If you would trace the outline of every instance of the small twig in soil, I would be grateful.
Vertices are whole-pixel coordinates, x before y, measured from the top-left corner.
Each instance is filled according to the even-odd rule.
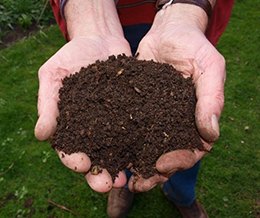
[[[48,202],[61,209],[69,212],[75,216],[77,216],[77,214],[71,210],[62,205],[58,204],[54,202],[50,199],[48,199]]]
[[[139,88],[135,87],[133,87],[135,91],[139,94],[141,93],[141,90]]]
[[[1,173],[0,172],[0,176],[5,174],[6,173],[13,167],[14,163],[14,161],[8,168],[8,169]]]
[[[121,69],[117,72],[117,76],[121,75],[124,70],[123,68]]]

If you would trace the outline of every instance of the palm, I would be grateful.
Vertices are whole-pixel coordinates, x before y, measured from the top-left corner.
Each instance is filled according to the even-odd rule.
[[[110,40],[110,41],[102,39],[97,37],[93,38],[89,37],[90,38],[78,38],[71,41],[64,46],[48,61],[45,64],[40,71],[50,70],[53,74],[59,75],[62,77],[66,76],[79,70],[82,66],[86,66],[98,60],[105,60],[108,56],[114,54],[127,53],[131,52],[128,46],[124,41],[121,43],[117,41]]]
[[[104,39],[96,37],[94,38],[89,37],[87,38],[75,38],[64,46],[39,69],[39,83],[40,83],[38,99],[38,110],[39,118],[35,128],[35,135],[40,140],[46,140],[54,133],[57,124],[56,119],[58,112],[57,103],[59,99],[58,93],[59,89],[62,85],[62,79],[67,76],[80,70],[81,67],[85,67],[97,60],[105,60],[112,54],[116,55],[122,53],[129,55],[131,54],[129,46],[124,39]],[[87,173],[91,165],[90,159],[86,154],[82,153],[67,155],[59,151],[57,151],[62,162],[68,167],[80,173]],[[105,192],[112,188],[112,179],[105,169],[104,172],[95,177],[91,176],[89,172],[86,177],[90,185],[93,184],[92,188],[100,192]],[[118,181],[115,185],[122,186],[125,182],[125,176],[121,173],[117,180]]]
[[[139,51],[141,59],[154,59],[155,61],[168,63],[173,65],[179,71],[188,76],[193,75],[193,77],[199,76],[201,72],[205,72],[211,63],[216,62],[220,56],[216,49],[211,45],[203,34],[203,33],[198,30],[194,30],[187,28],[179,28],[178,30],[174,30],[174,34],[172,31],[157,32],[153,32],[145,37],[140,44]]]
[[[196,116],[200,111],[202,106],[207,106],[205,113],[208,113],[216,107],[218,108],[217,115],[220,116],[223,99],[223,88],[225,77],[225,65],[223,57],[220,54],[210,43],[206,38],[203,33],[196,29],[188,28],[184,27],[168,31],[151,31],[141,42],[138,50],[140,59],[152,59],[156,61],[168,63],[172,65],[185,76],[192,76],[195,85],[198,102]],[[198,127],[203,138],[208,141],[215,141],[217,136],[211,135],[203,132],[203,131],[200,127],[201,123],[197,120]],[[218,100],[215,104],[211,102],[214,99]]]
[[[40,116],[44,116],[48,114],[52,115],[46,124],[48,126],[40,129],[36,127],[36,137],[41,140],[45,140],[53,133],[56,120],[52,117],[57,117],[58,113],[57,108],[58,95],[58,91],[62,84],[61,83],[62,79],[67,76],[80,70],[81,67],[87,66],[97,60],[102,60],[107,59],[109,55],[123,53],[130,54],[130,49],[126,43],[115,43],[111,39],[108,44],[108,41],[97,38],[94,39],[90,38],[78,38],[68,43],[64,46],[41,67],[39,71],[39,80],[40,84],[38,100],[38,112]],[[52,126],[47,124],[51,121],[49,120],[53,121]]]

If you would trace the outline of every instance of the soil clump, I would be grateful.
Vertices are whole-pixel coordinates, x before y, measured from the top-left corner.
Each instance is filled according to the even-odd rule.
[[[57,128],[51,140],[52,147],[68,154],[79,152],[84,152],[90,157],[93,167],[101,169],[106,168],[114,180],[118,173],[132,163],[132,171],[136,174],[148,178],[157,173],[155,166],[157,160],[163,154],[178,149],[205,150],[195,124],[195,110],[196,102],[195,89],[191,78],[185,78],[170,65],[150,61],[138,60],[134,57],[128,57],[124,55],[110,56],[108,60],[94,63],[63,80],[63,86],[59,91],[60,100],[58,104],[59,112]]]

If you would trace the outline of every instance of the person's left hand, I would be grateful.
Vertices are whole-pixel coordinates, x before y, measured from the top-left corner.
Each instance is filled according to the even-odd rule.
[[[224,102],[225,63],[224,59],[211,43],[207,39],[204,34],[205,29],[201,28],[200,24],[193,20],[186,13],[180,13],[180,16],[186,15],[180,19],[178,12],[174,16],[168,19],[174,13],[170,10],[179,10],[179,5],[175,4],[164,10],[160,11],[156,16],[155,21],[151,29],[139,44],[138,52],[139,54],[138,59],[153,60],[159,62],[171,64],[186,77],[192,76],[196,90],[197,102],[195,116],[196,120],[196,124],[205,148],[210,150],[214,141],[218,140],[219,132],[218,120],[221,114]],[[134,192],[143,192],[151,189],[158,184],[165,182],[172,175],[177,171],[189,169],[199,161],[207,152],[197,150],[193,151],[189,150],[178,150],[164,154],[160,157],[155,166],[159,173],[148,179],[136,176],[131,177],[128,185],[130,190]],[[187,6],[188,10],[202,10],[195,5],[195,8]],[[181,9],[183,11],[183,4]]]

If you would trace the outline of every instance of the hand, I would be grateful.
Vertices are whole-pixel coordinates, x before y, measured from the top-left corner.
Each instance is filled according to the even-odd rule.
[[[36,137],[40,140],[46,140],[54,133],[57,125],[56,119],[59,113],[58,111],[57,104],[59,98],[58,93],[59,89],[62,85],[61,80],[65,77],[80,70],[81,67],[85,66],[85,67],[94,62],[98,59],[101,60],[107,59],[109,55],[122,53],[131,54],[129,46],[124,40],[113,39],[105,39],[98,37],[90,37],[86,38],[75,38],[64,46],[39,69],[39,83],[40,83],[38,99],[38,110],[39,118],[35,130]],[[110,176],[106,170],[95,176],[88,172],[90,168],[91,164],[89,157],[85,153],[80,153],[68,155],[61,151],[57,151],[62,162],[69,168],[81,173],[86,173],[86,178],[90,186],[95,190],[99,192],[105,192],[112,188],[112,181]],[[126,180],[124,173],[120,172],[113,186],[122,186],[125,184]]]
[[[224,59],[205,37],[204,32],[206,28],[207,22],[202,23],[207,19],[205,12],[196,6],[177,4],[157,13],[154,23],[151,29],[139,44],[138,52],[139,52],[138,59],[154,60],[160,62],[168,63],[174,66],[178,71],[182,72],[184,77],[192,76],[195,84],[197,100],[196,110],[195,114],[196,122],[204,147],[210,151],[213,142],[217,140],[219,136],[219,131],[218,120],[220,117],[223,106],[224,100],[225,63]],[[177,171],[181,170],[185,170],[191,167],[201,159],[207,152],[196,150],[193,152],[189,150],[178,150],[163,155],[159,158],[156,164],[156,168],[161,173],[145,180],[141,177],[132,177],[129,182],[129,189],[136,192],[142,192],[147,191],[156,185],[164,182],[173,174]],[[195,19],[193,14],[196,13]]]
[[[64,46],[39,69],[39,79],[38,112],[39,118],[35,128],[35,135],[40,140],[47,140],[55,131],[57,123],[56,119],[59,114],[57,104],[59,98],[58,93],[59,89],[62,85],[61,80],[65,77],[71,74],[79,71],[82,67],[86,67],[98,60],[106,60],[111,55],[116,55],[124,53],[131,56],[131,51],[129,45],[125,39],[123,33],[116,10],[114,0],[109,0],[105,1],[97,0],[88,1],[82,0],[67,1],[64,9],[68,34],[71,41]],[[124,172],[120,172],[114,183],[106,169],[97,175],[92,175],[89,171],[91,166],[91,162],[88,156],[84,153],[76,153],[68,155],[61,151],[57,151],[62,163],[69,168],[79,173],[83,173],[91,188],[98,192],[108,192],[113,187],[122,187],[126,182],[126,177]]]

